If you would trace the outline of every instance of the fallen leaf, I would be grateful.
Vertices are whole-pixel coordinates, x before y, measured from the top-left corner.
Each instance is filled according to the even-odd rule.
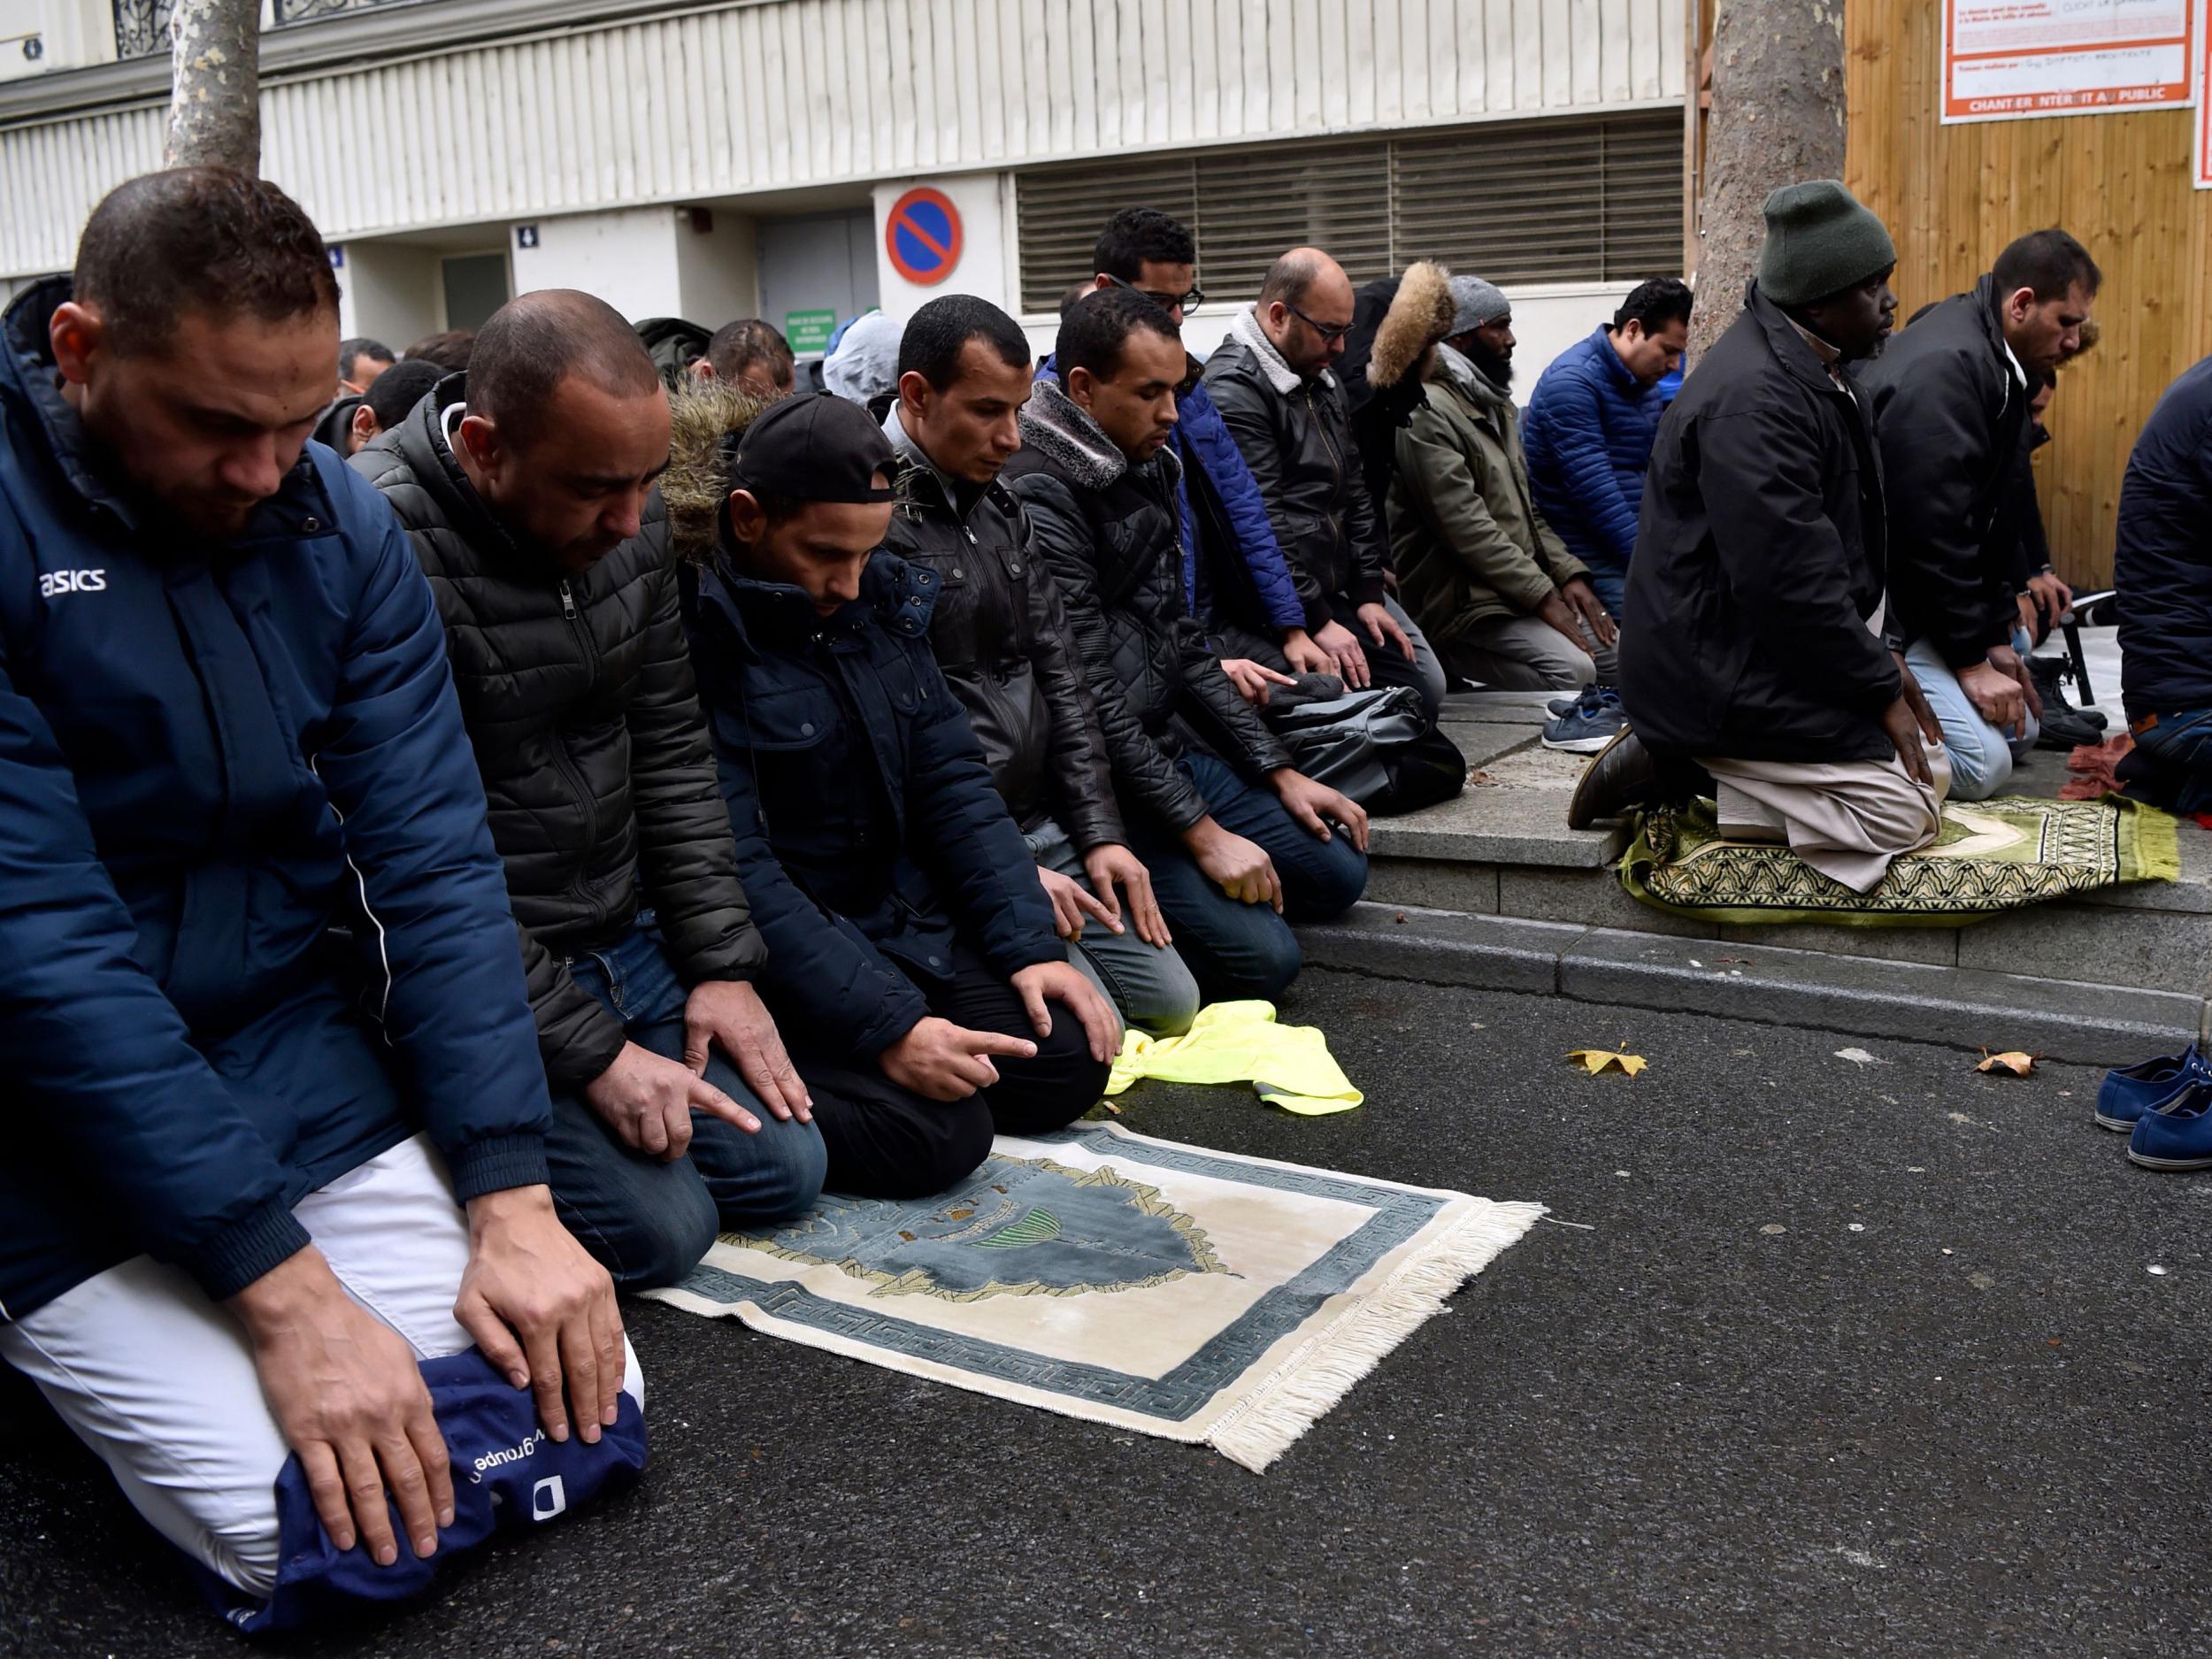
[[[1878,1064],[1877,1057],[1863,1048],[1854,1047],[1834,1051],[1834,1057],[1861,1065]]]
[[[1395,923],[1402,925],[1406,923],[1408,919],[1406,913],[1402,910],[1395,913],[1394,918]]]
[[[2001,1070],[2024,1078],[2032,1074],[2038,1056],[2019,1050],[1992,1054],[1985,1048],[1982,1052],[1985,1057],[1976,1066],[1978,1072],[1990,1073]]]
[[[1640,1055],[1594,1049],[1571,1051],[1566,1057],[1584,1067],[1588,1074],[1596,1075],[1609,1070],[1617,1070],[1633,1078],[1647,1067],[1647,1061]]]
[[[1476,787],[1496,786],[1499,781],[1482,769],[1473,769],[1469,771],[1465,781],[1468,786]]]

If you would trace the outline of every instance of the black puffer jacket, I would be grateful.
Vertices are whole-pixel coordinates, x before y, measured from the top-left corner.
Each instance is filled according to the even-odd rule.
[[[1056,380],[1038,380],[1020,417],[1023,446],[1002,474],[1031,518],[1036,544],[1056,577],[1104,731],[1115,780],[1125,795],[1179,832],[1209,812],[1207,803],[1174,762],[1183,751],[1182,729],[1256,782],[1292,758],[1238,694],[1185,604],[1181,579],[1180,524],[1171,449],[1135,468]]]
[[[1240,314],[1206,365],[1202,380],[1258,485],[1305,610],[1308,628],[1317,630],[1333,619],[1329,599],[1344,595],[1356,605],[1383,601],[1388,559],[1386,535],[1366,482],[1364,465],[1353,433],[1347,391],[1332,372],[1309,380],[1295,374],[1265,339],[1249,310]]]
[[[1994,279],[1985,274],[1971,290],[1924,309],[1859,376],[1871,400],[1890,499],[1892,627],[1909,642],[1927,638],[1955,668],[1979,663],[1990,647],[2008,641],[2017,617],[2008,567],[2012,549],[1991,548],[1991,526],[2010,487],[2028,397],[2010,365],[1997,311]]]
[[[465,376],[445,379],[400,425],[357,454],[351,464],[381,490],[409,535],[438,601],[457,689],[488,800],[490,829],[504,863],[548,1077],[558,1087],[577,1088],[606,1070],[626,1041],[621,1024],[569,977],[564,956],[621,935],[649,902],[679,967],[690,980],[748,979],[766,959],[738,879],[735,851],[700,711],[657,499],[643,533],[583,572],[566,574],[511,540],[488,511],[439,434],[439,411],[465,398]]]
[[[1832,381],[1811,348],[1753,282],[1744,309],[1694,372],[1661,423],[1646,484],[1621,638],[1621,694],[1632,729],[1653,749],[1680,756],[1809,762],[1879,760],[1895,753],[1878,721],[1902,685],[1893,655],[1867,626],[1885,595],[1884,493],[1880,461],[1861,402]]]
[[[1056,818],[1079,853],[1128,839],[1114,801],[1104,735],[1071,638],[1056,582],[1037,561],[1022,508],[999,482],[980,488],[964,518],[939,474],[919,455],[894,414],[885,426],[902,459],[897,486],[902,499],[883,546],[904,560],[935,572],[939,583],[929,639],[938,664],[965,710],[1002,800],[1025,832]]]

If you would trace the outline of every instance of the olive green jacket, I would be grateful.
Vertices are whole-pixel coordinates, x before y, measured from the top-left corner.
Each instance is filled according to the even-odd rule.
[[[1517,413],[1508,397],[1479,403],[1439,372],[1425,387],[1425,399],[1395,438],[1395,468],[1387,502],[1393,554],[1405,605],[1432,639],[1448,639],[1489,618],[1532,614],[1548,596],[1587,571],[1542,518],[1532,500]]]

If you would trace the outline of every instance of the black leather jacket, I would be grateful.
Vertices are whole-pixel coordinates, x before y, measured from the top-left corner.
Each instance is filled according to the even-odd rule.
[[[935,572],[939,587],[929,640],[940,667],[961,702],[1007,809],[1025,832],[1049,818],[1058,821],[1079,853],[1128,839],[1114,800],[1104,733],[1077,658],[1056,583],[1036,559],[1022,508],[1001,483],[981,486],[964,517],[934,469],[916,457],[902,430],[893,437],[902,457],[896,484],[901,500],[883,546],[907,562]]]
[[[1331,621],[1330,598],[1341,596],[1358,605],[1384,600],[1388,557],[1386,534],[1368,488],[1344,388],[1333,373],[1302,380],[1276,357],[1263,357],[1234,328],[1207,363],[1202,380],[1259,488],[1303,605],[1310,630]]]
[[[1100,714],[1115,780],[1126,803],[1141,804],[1178,832],[1206,815],[1209,804],[1176,764],[1187,733],[1254,781],[1291,763],[1290,756],[1240,695],[1185,605],[1174,455],[1168,449],[1136,469],[1055,380],[1040,380],[1020,418],[1023,444],[1002,474],[1031,519],[1036,545],[1055,576]]]
[[[381,491],[408,534],[439,605],[457,691],[488,798],[491,833],[503,861],[547,1074],[557,1087],[579,1087],[607,1069],[626,1042],[623,1024],[572,979],[563,957],[619,936],[650,903],[673,958],[689,980],[749,979],[765,960],[765,947],[750,917],[699,704],[657,496],[642,533],[583,572],[568,575],[513,542],[493,518],[437,434],[438,411],[464,398],[465,380],[445,380],[397,426],[352,457],[351,465]]]

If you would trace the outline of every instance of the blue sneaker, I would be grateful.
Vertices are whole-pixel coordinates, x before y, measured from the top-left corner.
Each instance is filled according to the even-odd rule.
[[[1626,717],[1617,693],[1609,687],[1593,687],[1563,712],[1558,713],[1544,728],[1541,743],[1548,749],[1592,755],[1603,749],[1627,726]]]
[[[2127,1156],[2139,1166],[2165,1171],[2196,1171],[2212,1169],[2212,1084],[2197,1078],[2170,1098],[2142,1112],[2131,1132]]]
[[[2101,1086],[2095,1109],[2095,1121],[2101,1128],[2131,1133],[2140,1118],[2194,1082],[2212,1080],[2212,1069],[2193,1044],[2181,1056],[2155,1057],[2125,1068],[2109,1070]]]
[[[1586,700],[1594,700],[1597,689],[1594,687],[1586,688],[1576,696],[1555,698],[1546,703],[1548,713],[1555,719],[1581,705]]]

